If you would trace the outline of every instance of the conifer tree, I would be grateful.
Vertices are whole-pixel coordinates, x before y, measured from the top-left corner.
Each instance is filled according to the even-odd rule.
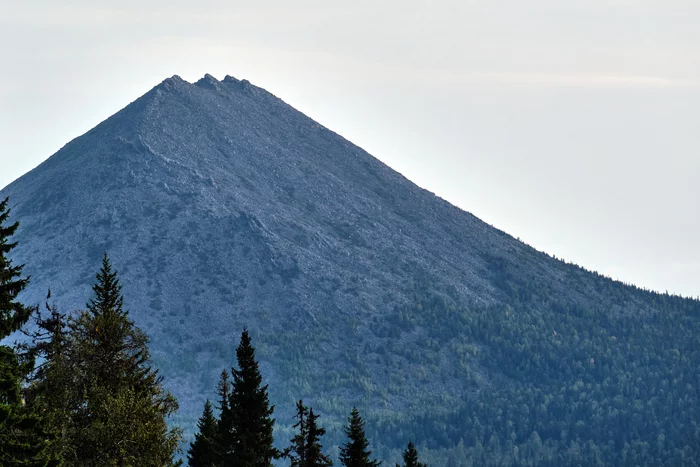
[[[229,373],[224,369],[221,373],[219,381],[217,384],[217,395],[219,396],[218,405],[218,409],[221,414],[229,411],[230,386]]]
[[[403,454],[404,467],[426,467],[428,466],[424,463],[419,462],[418,454],[413,442],[409,442],[407,447]]]
[[[43,466],[50,465],[47,449],[51,438],[44,430],[42,419],[31,404],[27,404],[21,391],[21,381],[28,373],[32,363],[21,360],[13,348],[2,344],[0,348],[0,465],[5,467],[24,466]],[[4,339],[14,332],[19,330],[29,319],[33,310],[17,301],[17,295],[28,285],[28,278],[21,278],[23,266],[14,264],[8,255],[18,244],[9,242],[9,237],[15,234],[19,224],[5,225],[9,217],[8,198],[0,203],[0,339]]]
[[[303,401],[301,400],[296,403],[297,410],[296,417],[296,423],[292,426],[298,431],[291,440],[292,445],[283,452],[283,456],[290,459],[290,467],[301,467],[306,465],[307,458],[308,418],[308,409],[303,405]]]
[[[95,296],[87,303],[87,309],[70,321],[68,336],[69,356],[75,372],[74,397],[78,402],[70,416],[70,428],[67,439],[69,460],[76,465],[122,465],[161,466],[171,464],[179,443],[180,430],[168,428],[166,419],[177,410],[177,401],[162,386],[162,379],[151,365],[147,337],[134,323],[123,308],[121,286],[106,253],[93,290]]]
[[[45,312],[35,314],[35,329],[30,332],[22,331],[26,336],[30,338],[30,342],[20,346],[33,361],[41,361],[39,365],[35,366],[33,373],[30,377],[30,386],[26,392],[28,401],[35,405],[43,414],[47,429],[54,433],[55,437],[49,449],[51,456],[62,460],[65,456],[65,434],[68,427],[69,415],[77,402],[71,399],[74,386],[74,373],[68,355],[67,324],[67,316],[58,311],[55,305],[49,303],[51,293],[49,289],[45,305]]]
[[[223,461],[223,456],[228,452],[235,442],[233,432],[233,415],[230,409],[231,385],[228,372],[224,369],[221,374],[217,387],[219,418],[217,421],[216,448],[218,456],[217,465],[221,465]]]
[[[239,467],[270,467],[272,459],[279,457],[279,453],[273,446],[273,432],[274,420],[272,416],[274,409],[269,403],[267,387],[262,385],[262,379],[248,331],[244,330],[236,352],[238,369],[232,368],[232,374],[233,380],[228,409],[231,413],[231,428],[228,433],[222,434],[222,438],[230,440],[228,444],[222,445],[224,465]]]
[[[318,425],[318,415],[313,413],[313,409],[309,409],[303,405],[303,401],[300,400],[297,404],[297,412],[296,417],[297,421],[293,427],[297,429],[297,433],[291,441],[292,445],[284,451],[284,456],[290,459],[291,462],[290,467],[328,467],[332,466],[332,461],[322,453],[322,446],[319,439],[325,434],[325,430]]]
[[[382,463],[370,458],[372,452],[368,449],[369,443],[365,435],[364,428],[365,422],[361,417],[357,409],[353,408],[350,416],[348,420],[348,425],[343,429],[349,440],[341,447],[340,458],[342,465],[346,467],[377,467]]]
[[[33,308],[24,305],[15,299],[29,283],[29,278],[21,278],[23,265],[14,265],[12,260],[8,256],[18,243],[11,243],[8,238],[14,235],[19,226],[19,221],[7,226],[3,225],[8,221],[10,213],[8,206],[9,199],[0,202],[0,339],[7,337],[12,333],[19,330],[30,318]]]
[[[325,456],[322,452],[322,446],[320,440],[322,436],[326,433],[325,429],[318,425],[318,421],[319,415],[315,414],[312,408],[309,409],[308,422],[308,429],[306,446],[307,452],[307,467],[331,467],[333,464],[329,457]]]
[[[218,465],[219,461],[216,444],[218,431],[217,420],[214,415],[211,402],[206,400],[203,413],[198,422],[198,432],[195,437],[188,452],[188,463],[189,467],[210,467]]]

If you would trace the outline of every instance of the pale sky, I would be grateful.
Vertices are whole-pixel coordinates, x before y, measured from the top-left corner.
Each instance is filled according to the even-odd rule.
[[[174,73],[192,82],[207,73],[247,78],[362,147],[421,186],[537,248],[627,282],[663,291],[700,296],[700,2],[696,0],[423,0],[179,1],[0,0],[0,188],[40,163],[73,138],[79,136]]]

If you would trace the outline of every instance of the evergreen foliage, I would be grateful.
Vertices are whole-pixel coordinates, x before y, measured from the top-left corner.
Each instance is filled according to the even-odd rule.
[[[318,421],[319,415],[313,413],[313,409],[309,409],[303,405],[303,401],[300,400],[297,404],[296,422],[294,426],[298,431],[291,441],[292,445],[284,451],[284,456],[290,459],[290,467],[329,467],[333,465],[329,457],[325,456],[322,452],[322,446],[320,440],[325,433],[325,429],[318,425]]]
[[[33,352],[43,357],[45,362],[35,373],[32,386],[35,391],[35,400],[42,406],[57,430],[61,433],[60,452],[67,465],[84,466],[161,466],[173,464],[180,437],[180,430],[168,428],[166,419],[177,410],[177,402],[162,386],[162,379],[151,365],[147,337],[128,317],[128,312],[124,310],[120,283],[105,254],[94,288],[95,296],[88,304],[88,309],[80,312],[65,325],[64,317],[53,308],[49,307],[50,317],[38,320],[39,333],[33,347]]]
[[[312,407],[311,409],[310,407],[308,417],[308,429],[306,445],[307,453],[307,467],[331,467],[333,464],[329,457],[328,457],[322,453],[322,446],[320,440],[322,436],[326,433],[325,429],[318,425],[318,421],[319,415],[315,414]]]
[[[77,402],[74,396],[74,370],[71,366],[72,362],[68,357],[67,317],[57,309],[56,305],[48,303],[52,293],[48,291],[44,313],[38,312],[35,317],[35,330],[25,333],[30,339],[30,343],[23,344],[22,348],[33,361],[40,361],[30,376],[31,384],[26,392],[32,403],[41,409],[47,425],[56,435],[49,448],[49,452],[54,459],[65,459],[66,442],[65,434],[69,424],[69,414]]]
[[[233,368],[231,372],[233,378],[228,410],[231,418],[231,427],[229,431],[221,435],[229,443],[222,445],[224,465],[247,467],[270,467],[273,459],[279,457],[279,453],[273,446],[273,429],[275,420],[271,417],[275,408],[269,404],[267,385],[262,386],[262,378],[248,331],[244,330],[241,336],[240,343],[236,351],[238,369]],[[226,413],[224,412],[221,419],[224,420]]]
[[[409,442],[407,447],[403,454],[403,460],[404,464],[403,467],[427,467],[426,463],[421,463],[418,457],[418,453],[413,443],[414,442]]]
[[[20,376],[23,370],[18,358],[13,349],[7,346],[0,346],[0,465],[4,467],[13,467],[26,466],[39,467],[51,465],[60,465],[60,463],[50,455],[49,448],[53,438],[52,433],[45,428],[45,422],[39,411],[32,405],[25,404],[20,385]]]
[[[369,443],[365,435],[365,422],[361,417],[357,409],[353,408],[344,431],[349,440],[341,447],[340,459],[343,466],[348,467],[377,467],[382,463],[371,459],[372,452],[368,449]]]
[[[283,456],[290,459],[290,467],[301,467],[306,465],[307,457],[308,421],[308,408],[303,405],[303,401],[301,400],[296,403],[296,422],[293,426],[297,431],[295,435],[291,440],[292,445],[283,452]]]
[[[33,309],[16,300],[18,295],[29,284],[29,278],[22,278],[23,265],[14,265],[8,254],[18,245],[10,242],[9,238],[14,235],[19,226],[19,221],[6,226],[11,211],[8,206],[9,201],[6,197],[0,204],[0,339],[7,337],[12,333],[19,330],[29,319]]]
[[[6,345],[0,345],[0,465],[4,467],[57,465],[56,461],[51,461],[48,450],[52,436],[44,429],[45,422],[33,405],[26,402],[21,390],[21,381],[29,371],[31,363],[20,358],[14,349]],[[8,255],[17,245],[8,240],[16,231],[20,224],[5,225],[9,217],[8,198],[0,203],[0,339],[4,339],[14,332],[19,330],[29,319],[33,310],[17,301],[17,295],[28,285],[28,279],[21,277],[23,266],[14,264]]]
[[[218,404],[218,408],[220,416],[217,422],[217,430],[215,447],[217,452],[217,461],[216,465],[220,465],[223,461],[223,456],[230,451],[230,446],[235,445],[235,439],[233,423],[233,415],[230,409],[231,385],[228,371],[224,369],[221,373],[217,386]]]
[[[188,452],[188,463],[189,467],[210,467],[218,465],[219,459],[217,448],[217,438],[218,432],[217,419],[215,418],[211,402],[207,400],[204,407],[203,413],[198,422],[198,433],[195,434],[195,438]]]
[[[428,349],[406,348],[404,355],[435,369],[441,349],[450,346],[461,358],[453,360],[454,370],[472,375],[474,392],[467,392],[452,403],[450,413],[427,413],[418,416],[398,412],[373,424],[382,443],[394,445],[401,441],[400,431],[427,440],[432,449],[421,452],[421,457],[432,464],[452,462],[456,465],[508,466],[521,464],[543,466],[583,465],[700,466],[697,424],[700,414],[697,363],[700,359],[700,307],[698,303],[661,294],[649,294],[660,311],[651,313],[622,309],[628,305],[625,286],[600,277],[599,287],[608,287],[607,296],[619,298],[619,306],[563,305],[515,271],[497,269],[515,292],[509,305],[482,307],[462,305],[454,291],[423,283],[416,288],[413,304],[399,308],[405,324],[397,323],[397,327],[424,330]],[[426,407],[435,412],[446,402],[426,402]],[[453,452],[439,458],[436,454],[440,447]]]

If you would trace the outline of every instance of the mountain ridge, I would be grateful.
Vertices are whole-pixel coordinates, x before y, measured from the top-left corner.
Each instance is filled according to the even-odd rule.
[[[15,258],[33,278],[23,300],[40,304],[49,286],[60,308],[66,311],[84,306],[101,254],[108,250],[123,280],[126,303],[138,325],[151,335],[154,358],[183,407],[181,420],[190,431],[206,394],[211,394],[220,369],[232,363],[237,331],[248,326],[259,348],[263,372],[284,420],[299,397],[312,402],[323,412],[337,414],[355,404],[369,411],[371,421],[427,417],[428,406],[444,415],[497,385],[527,384],[529,375],[495,369],[498,343],[472,331],[484,321],[516,316],[545,336],[564,336],[563,323],[585,336],[584,323],[617,332],[633,321],[649,322],[654,338],[670,331],[652,326],[667,310],[694,326],[698,303],[628,287],[551,258],[416,185],[375,158],[261,88],[229,76],[220,81],[208,74],[192,85],[175,74],[91,130],[65,145],[56,154],[0,192],[11,199],[13,218],[21,221]],[[530,354],[516,346],[508,351],[531,366],[553,367],[555,361],[529,362]],[[425,435],[425,442],[443,450],[450,444]],[[419,375],[415,384],[401,380],[401,375]],[[500,333],[512,332],[501,322]],[[552,382],[565,377],[554,372]],[[397,408],[409,414],[394,416]]]

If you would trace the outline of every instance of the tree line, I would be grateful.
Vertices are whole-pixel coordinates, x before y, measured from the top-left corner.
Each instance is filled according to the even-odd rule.
[[[8,254],[18,245],[9,241],[19,226],[18,222],[8,225],[10,211],[7,198],[0,203],[0,340],[20,331],[26,337],[22,343],[0,346],[0,467],[89,466],[180,466],[182,430],[167,423],[178,408],[177,399],[163,387],[163,379],[151,361],[146,334],[135,325],[123,303],[122,287],[109,259],[105,253],[86,307],[69,316],[61,312],[50,301],[50,290],[43,310],[22,304],[17,298],[30,282],[23,274],[23,266],[14,264]],[[297,405],[295,435],[287,449],[279,450],[274,447],[274,406],[270,405],[267,388],[262,379],[249,333],[244,330],[236,352],[237,368],[222,372],[217,390],[218,396],[217,417],[210,401],[206,402],[198,426],[199,430],[187,453],[188,465],[192,467],[267,467],[285,459],[294,467],[328,467],[334,464],[323,452],[321,441],[325,431],[319,422],[319,415],[299,401]],[[340,464],[347,467],[378,467],[381,463],[373,459],[364,430],[364,421],[357,410],[353,408],[345,430],[348,440],[341,449]],[[405,467],[422,467],[413,443],[409,443],[404,455]],[[33,317],[35,326],[26,326]]]
[[[222,371],[217,388],[219,417],[215,416],[212,401],[205,401],[203,413],[198,422],[198,430],[188,452],[188,466],[195,467],[241,466],[245,467],[270,466],[274,460],[287,459],[291,467],[331,467],[334,463],[323,451],[322,440],[325,430],[319,423],[320,416],[310,407],[305,406],[302,400],[297,402],[294,428],[295,434],[287,448],[281,451],[274,447],[273,428],[275,421],[272,417],[275,408],[270,405],[266,385],[262,385],[262,378],[248,331],[244,329],[236,353],[238,368],[232,368],[230,372]],[[364,428],[365,423],[357,409],[353,408],[348,419],[348,423],[344,430],[347,440],[340,450],[340,464],[346,467],[377,467],[382,463],[372,458]],[[404,453],[404,467],[426,467],[419,460],[415,447],[411,441]]]

